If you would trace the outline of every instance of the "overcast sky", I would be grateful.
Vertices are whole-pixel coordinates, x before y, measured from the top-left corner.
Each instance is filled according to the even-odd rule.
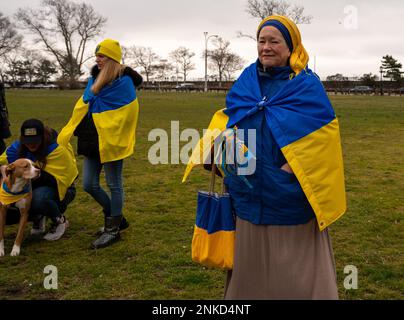
[[[231,48],[251,64],[257,57],[255,41],[245,38],[237,38],[236,31],[240,30],[245,33],[254,34],[259,21],[249,16],[245,11],[247,0],[202,0],[198,1],[182,0],[157,0],[145,1],[134,0],[130,1],[120,0],[83,0],[93,5],[97,12],[108,18],[105,34],[96,41],[98,42],[105,38],[117,39],[124,45],[150,46],[159,56],[168,57],[169,52],[181,46],[189,47],[196,54],[194,58],[197,68],[189,75],[193,78],[204,77],[204,63],[201,57],[204,47],[204,31],[218,35],[231,42]],[[358,76],[371,72],[378,75],[381,57],[388,53],[404,64],[404,0],[388,0],[384,1],[374,0],[323,0],[291,0],[290,2],[304,6],[306,13],[314,16],[310,25],[299,25],[304,45],[310,56],[309,67],[317,72],[323,78],[330,74],[341,73],[347,76]],[[13,15],[19,7],[38,7],[41,0],[1,0],[0,12],[8,16]]]

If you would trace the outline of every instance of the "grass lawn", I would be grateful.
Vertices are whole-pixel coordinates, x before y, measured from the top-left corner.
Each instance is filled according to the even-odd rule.
[[[6,227],[6,256],[0,259],[0,299],[222,299],[226,272],[205,269],[191,261],[191,246],[196,204],[196,191],[208,187],[208,173],[201,169],[195,170],[186,184],[180,184],[185,165],[151,165],[148,161],[148,150],[155,142],[148,142],[148,133],[156,127],[170,131],[170,121],[180,120],[180,129],[190,128],[205,129],[214,111],[224,106],[225,94],[175,93],[161,93],[139,92],[140,109],[135,156],[124,161],[125,204],[124,213],[130,222],[130,228],[122,233],[123,240],[108,248],[96,251],[90,249],[90,243],[95,239],[94,232],[104,223],[101,209],[81,188],[81,174],[78,182],[78,195],[65,214],[71,225],[63,239],[53,243],[29,236],[29,225],[20,257],[9,257],[17,226]],[[402,220],[404,213],[404,97],[330,96],[340,121],[343,146],[349,210],[344,217],[330,227],[337,268],[340,299],[403,299],[404,285],[404,236]],[[68,120],[75,101],[80,97],[80,91],[10,90],[6,93],[12,127],[13,137],[6,141],[10,144],[18,135],[22,121],[35,116],[59,131]],[[44,268],[47,264],[58,267],[58,290],[49,291],[43,288]],[[344,290],[344,268],[347,264],[357,266],[359,274],[358,290]],[[80,173],[83,159],[79,156],[78,164]]]

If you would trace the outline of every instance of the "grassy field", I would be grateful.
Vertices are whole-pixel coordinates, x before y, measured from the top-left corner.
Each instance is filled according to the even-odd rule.
[[[0,259],[0,299],[222,299],[226,273],[216,270],[208,270],[193,263],[190,256],[197,190],[207,188],[209,175],[201,169],[195,170],[186,184],[180,184],[185,165],[152,165],[147,161],[148,150],[155,142],[148,142],[148,132],[155,127],[170,130],[170,121],[179,120],[181,128],[205,128],[215,110],[224,106],[225,94],[188,94],[140,92],[139,97],[141,107],[135,156],[124,162],[125,204],[124,212],[131,224],[130,228],[122,233],[123,240],[108,248],[96,251],[90,249],[90,243],[95,239],[94,232],[102,225],[103,219],[100,207],[81,189],[81,175],[78,184],[78,195],[66,213],[71,225],[64,237],[55,243],[31,237],[27,228],[21,256],[14,258],[9,256],[17,226],[6,227],[6,257]],[[404,97],[331,96],[332,101],[340,121],[343,146],[349,209],[345,216],[330,227],[337,267],[340,299],[403,299],[404,285],[404,234],[403,230],[404,200]],[[7,142],[18,136],[20,123],[29,117],[37,117],[58,130],[67,122],[74,104],[82,92],[8,90],[7,95],[13,135]],[[58,267],[59,290],[48,291],[43,288],[44,268],[47,264]],[[358,290],[345,290],[343,285],[345,265],[356,265],[359,273]],[[78,158],[80,173],[83,159]]]

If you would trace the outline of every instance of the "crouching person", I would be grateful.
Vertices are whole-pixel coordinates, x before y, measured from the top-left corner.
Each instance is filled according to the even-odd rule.
[[[32,235],[38,235],[45,232],[46,224],[46,218],[50,219],[52,223],[50,228],[44,239],[51,241],[60,239],[68,226],[68,222],[64,214],[68,205],[74,198],[76,192],[74,182],[78,175],[78,172],[72,147],[68,144],[67,147],[58,144],[58,133],[53,129],[46,127],[39,119],[29,119],[24,122],[21,127],[21,134],[20,138],[7,148],[5,152],[0,156],[0,165],[11,163],[20,158],[27,158],[33,161],[37,167],[41,169],[41,173],[40,177],[32,181],[32,199],[30,213],[29,211],[30,218],[33,222]]]

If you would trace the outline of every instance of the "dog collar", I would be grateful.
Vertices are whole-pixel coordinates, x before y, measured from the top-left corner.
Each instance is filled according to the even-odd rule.
[[[29,193],[31,190],[31,185],[32,184],[28,183],[24,186],[23,190],[17,193],[12,192],[7,186],[5,182],[3,182],[2,187],[4,191],[10,194],[15,195],[19,195]]]

